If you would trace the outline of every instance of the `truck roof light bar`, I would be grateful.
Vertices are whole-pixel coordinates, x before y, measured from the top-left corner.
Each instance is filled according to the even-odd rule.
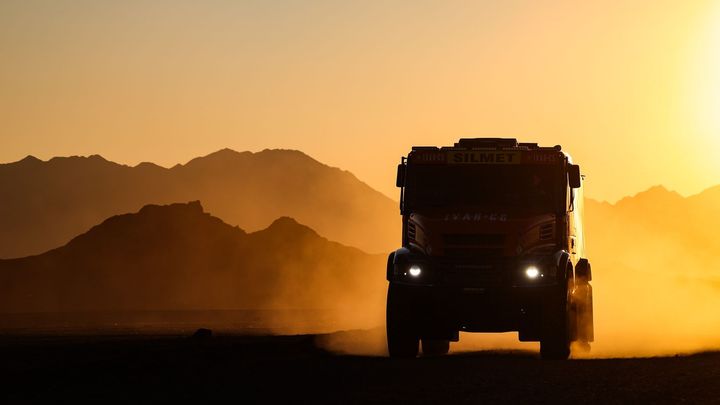
[[[517,139],[513,138],[462,138],[457,142],[455,143],[454,147],[465,148],[517,148],[518,144]]]
[[[525,143],[527,142],[518,143],[516,138],[462,138],[452,146],[444,146],[440,147],[434,146],[413,146],[411,151],[453,151],[473,149],[476,150],[515,150],[555,151],[559,152],[563,150],[559,144],[551,147],[547,147],[539,146],[538,143]]]

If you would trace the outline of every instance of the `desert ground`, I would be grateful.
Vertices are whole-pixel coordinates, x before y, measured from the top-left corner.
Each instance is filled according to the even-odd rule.
[[[327,341],[362,339],[366,331],[295,335],[239,334],[230,332],[215,332],[209,337],[193,337],[192,331],[163,331],[159,333],[127,329],[113,329],[105,331],[62,333],[5,333],[0,336],[0,377],[4,387],[0,391],[0,403],[92,401],[96,403],[121,402],[231,401],[238,403],[274,403],[284,399],[296,403],[588,403],[718,403],[720,399],[720,351],[670,357],[541,361],[535,351],[470,351],[439,357],[421,357],[411,360],[392,360],[383,356],[346,355],[327,349]]]

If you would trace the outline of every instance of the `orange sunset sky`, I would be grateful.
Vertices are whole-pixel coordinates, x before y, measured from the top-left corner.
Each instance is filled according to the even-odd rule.
[[[139,1],[3,0],[0,4],[0,162],[16,161],[29,154],[45,159],[58,155],[99,155],[127,165],[149,160],[168,167],[224,147],[255,151],[267,148],[297,148],[325,163],[346,169],[377,189],[397,199],[393,179],[397,160],[414,144],[449,144],[459,137],[502,136],[565,146],[588,176],[588,196],[612,201],[659,183],[688,195],[720,182],[720,1],[293,1]]]

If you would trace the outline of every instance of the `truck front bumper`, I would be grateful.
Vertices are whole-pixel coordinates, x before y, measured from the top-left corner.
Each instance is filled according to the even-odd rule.
[[[557,255],[541,257],[495,258],[464,260],[438,258],[398,251],[388,265],[388,280],[402,290],[402,294],[416,313],[422,336],[455,339],[458,331],[477,332],[499,332],[520,331],[520,340],[530,341],[539,340],[543,316],[549,308],[555,308],[564,291],[565,275],[559,272]],[[537,274],[528,270],[532,268],[537,269]]]

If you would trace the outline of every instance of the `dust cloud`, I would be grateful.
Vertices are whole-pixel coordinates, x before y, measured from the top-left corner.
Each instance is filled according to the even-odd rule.
[[[672,206],[657,196],[643,195],[644,201],[626,201],[615,206],[590,202],[586,220],[589,257],[593,267],[593,288],[595,327],[595,341],[590,352],[573,351],[573,358],[603,358],[665,356],[720,349],[720,244],[715,234],[720,227],[720,216],[716,216],[715,199],[701,202],[699,197],[678,202]],[[517,342],[517,333],[489,334],[470,334],[462,333],[459,342],[451,344],[451,352],[520,350],[539,351],[539,343]],[[383,313],[378,313],[374,330],[351,338],[346,334],[322,342],[331,350],[346,353],[384,355],[386,351],[384,344]]]
[[[672,250],[666,250],[665,254],[656,256],[646,262],[643,269],[632,268],[619,262],[597,260],[594,265],[595,277],[593,281],[595,320],[595,341],[589,354],[573,350],[573,358],[602,358],[658,356],[681,354],[720,349],[720,282],[681,275],[668,266],[665,256]],[[337,315],[344,320],[362,319],[361,323],[350,325],[348,329],[359,329],[375,324],[375,328],[361,332],[332,335],[322,340],[322,346],[334,352],[363,355],[386,355],[383,312],[377,310],[376,305],[373,312],[369,311],[358,318],[356,313],[346,318],[341,311]],[[461,333],[460,342],[450,344],[452,353],[488,350],[520,350],[539,351],[539,344],[532,342],[518,342],[516,333],[487,334]],[[687,259],[686,266],[702,266]]]
[[[257,312],[262,327],[290,332],[326,328],[366,327],[373,324],[368,319],[368,302],[383,303],[385,255],[369,255],[360,250],[327,240],[311,229],[287,217],[279,218],[264,230],[247,233],[205,213],[199,202],[162,206],[148,205],[136,213],[113,217],[74,239],[65,246],[38,256],[0,261],[0,313],[58,313],[75,314],[84,312],[233,311]]]
[[[720,349],[720,289],[717,281],[720,277],[717,266],[710,261],[704,260],[670,242],[655,240],[642,239],[628,246],[627,253],[616,253],[596,260],[597,267],[594,285],[596,342],[593,346],[592,356],[620,357],[664,355]]]

